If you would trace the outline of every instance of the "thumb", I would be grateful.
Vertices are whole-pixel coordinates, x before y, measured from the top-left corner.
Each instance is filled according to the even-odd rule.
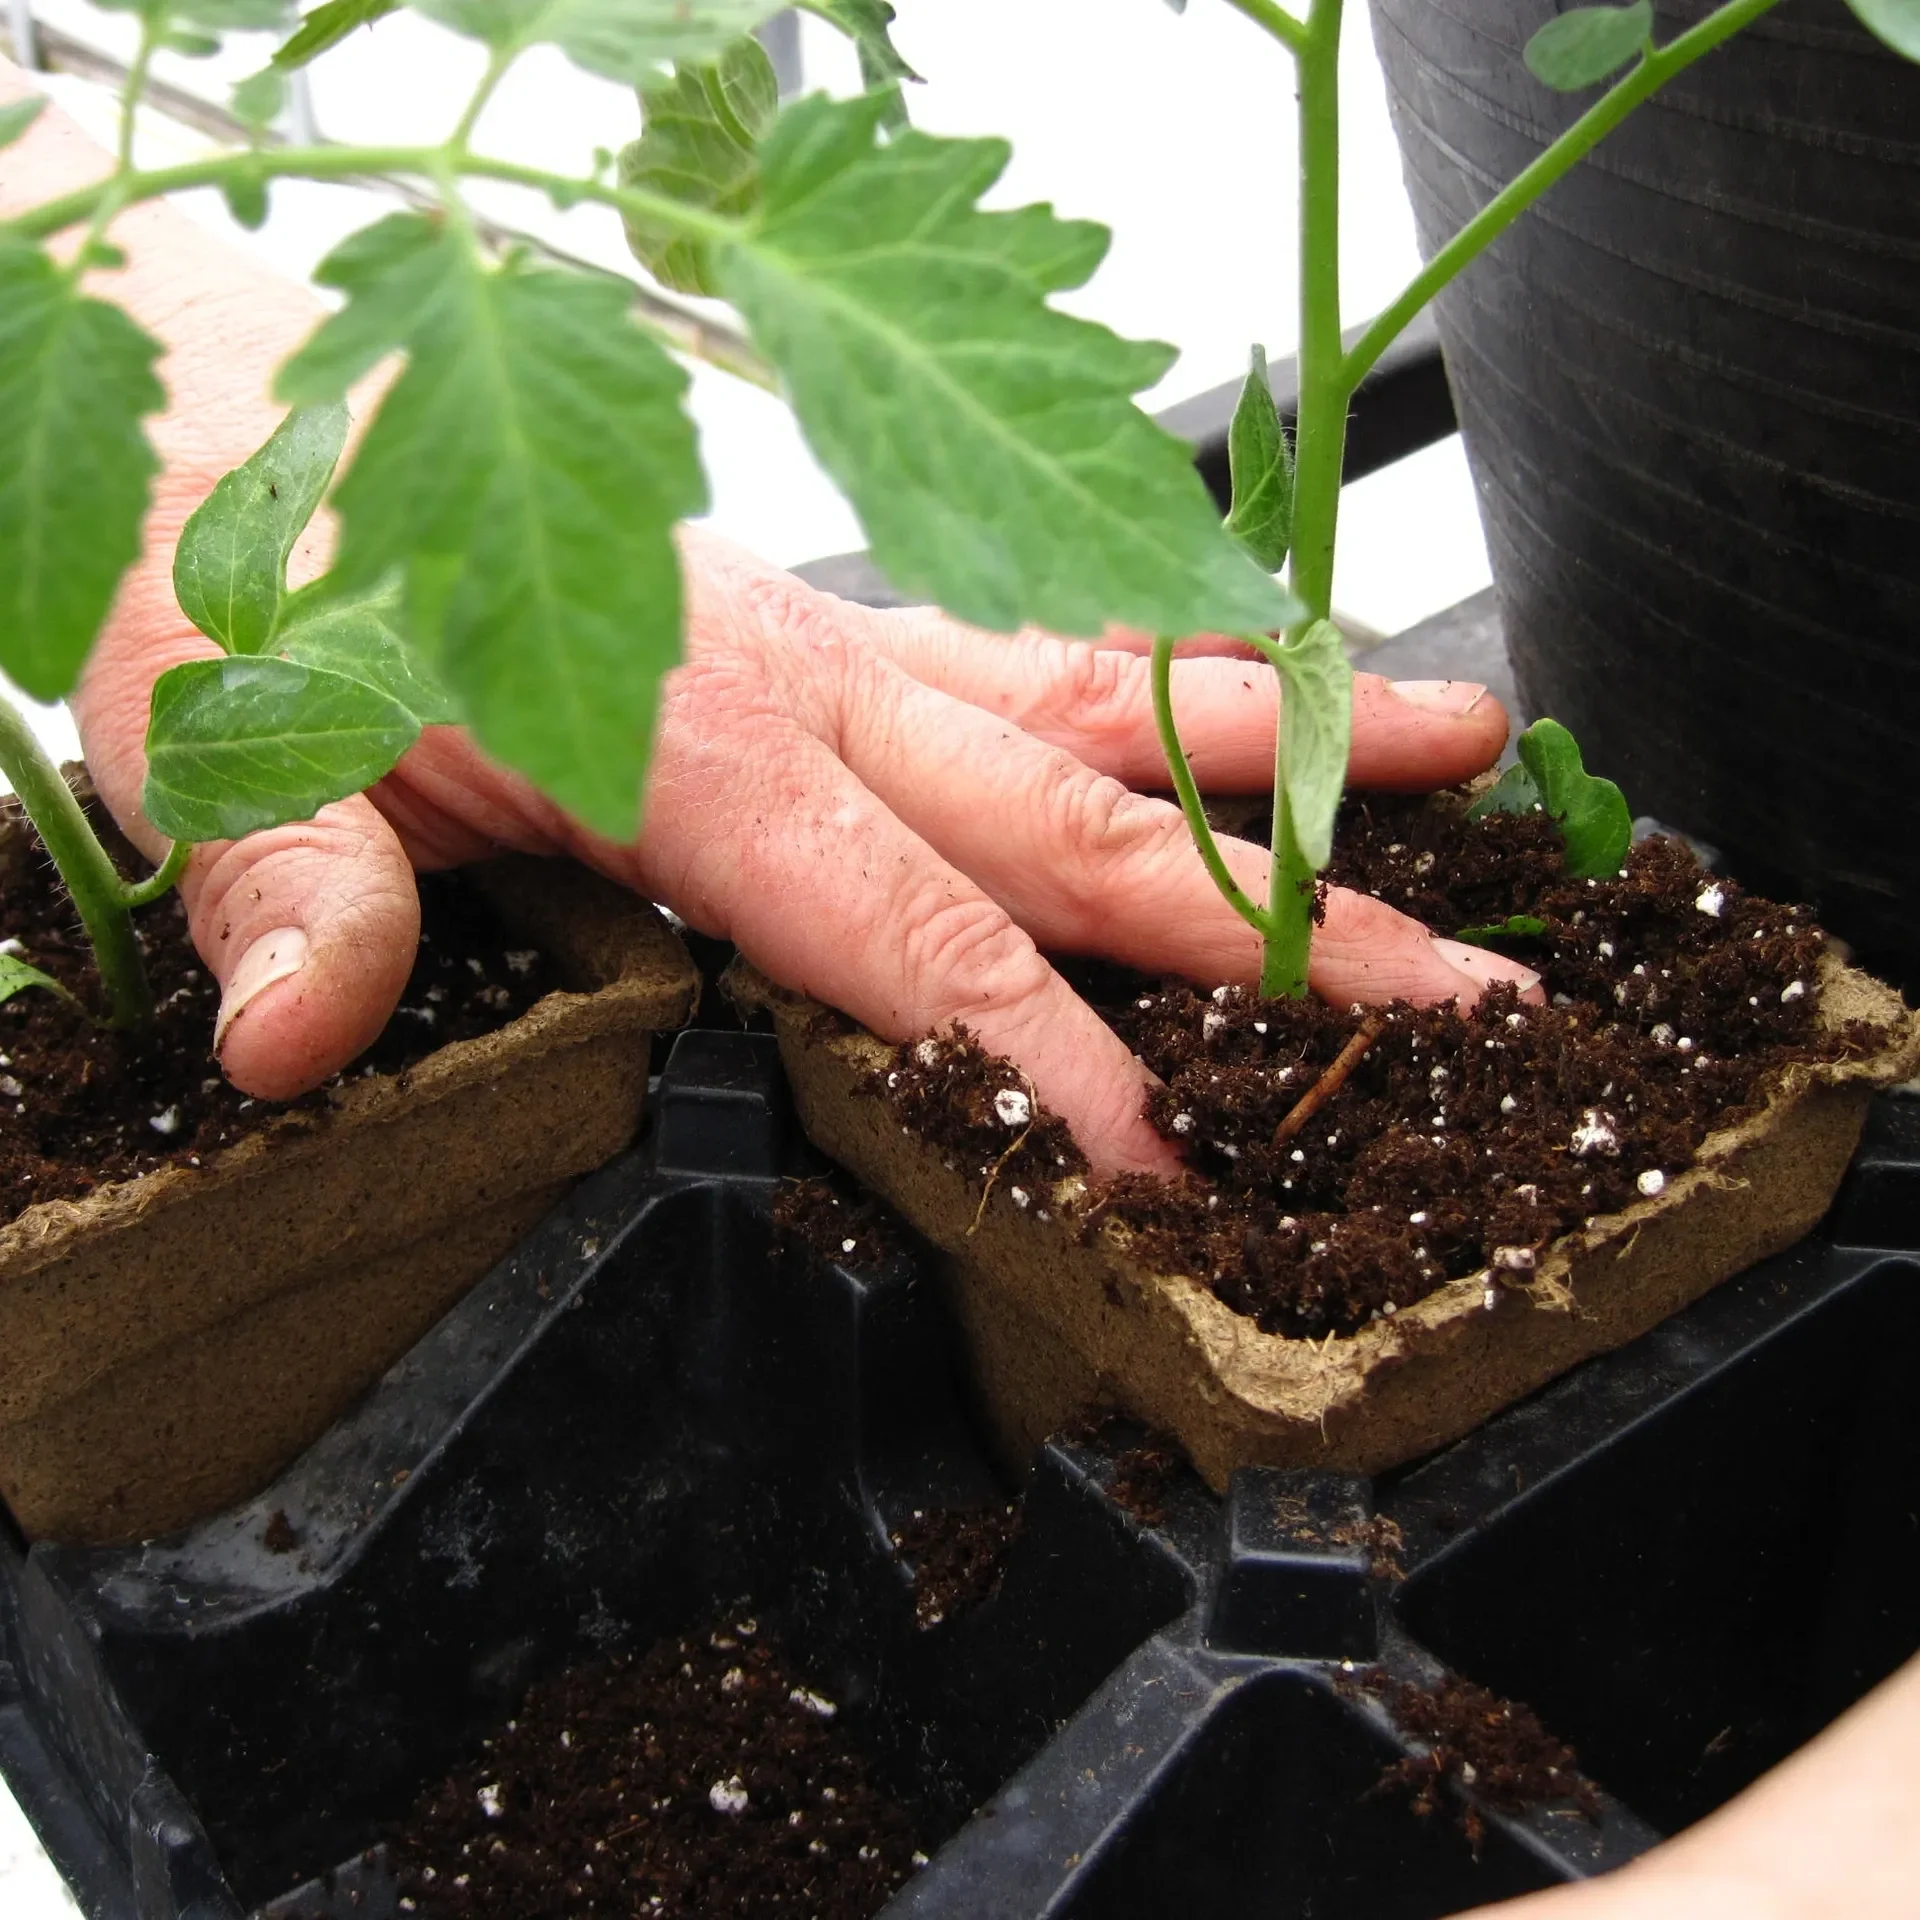
[[[311,820],[196,848],[180,885],[196,947],[224,991],[212,1047],[229,1078],[246,1093],[275,1100],[295,1098],[346,1065],[377,1037],[399,1001],[417,950],[420,911],[411,865],[392,828],[368,799],[357,796],[328,806]],[[170,664],[217,653],[210,643],[157,622],[113,626],[95,651],[73,705],[89,769],[101,797],[132,841],[156,858],[167,843],[145,818],[139,802],[146,771],[144,737],[153,681]]]
[[[181,885],[196,946],[223,988],[213,1045],[223,1070],[238,1088],[261,1097],[286,1100],[317,1086],[376,1040],[400,999],[416,954],[420,906],[410,864],[392,829],[368,799],[358,796],[323,809],[314,819],[197,850]]]

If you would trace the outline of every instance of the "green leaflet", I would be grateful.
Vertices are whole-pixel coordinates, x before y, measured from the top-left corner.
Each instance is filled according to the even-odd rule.
[[[358,680],[386,693],[423,725],[456,723],[461,717],[452,697],[403,642],[402,584],[396,579],[360,594],[342,594],[329,576],[288,597],[272,642],[272,651],[283,658]]]
[[[207,29],[211,32],[269,29],[280,26],[290,9],[290,0],[97,0],[104,9],[131,13],[147,21],[165,19],[171,27],[187,26]]]
[[[1339,630],[1331,621],[1317,620],[1296,639],[1275,649],[1274,657],[1283,682],[1282,737],[1288,799],[1295,837],[1304,857],[1317,872],[1330,860],[1335,817],[1345,782],[1351,738],[1352,672]]]
[[[44,251],[0,234],[0,669],[42,701],[62,698],[71,690],[123,573],[136,556],[155,462],[141,419],[165,406],[165,393],[151,370],[161,347],[115,307],[80,294]]]
[[[0,953],[0,1002],[4,1002],[23,990],[33,988],[49,991],[73,1005],[79,1004],[63,985],[48,974],[14,955]]]
[[[771,62],[758,41],[749,36],[732,43],[715,61],[684,63],[672,76],[659,78],[640,87],[643,135],[619,155],[618,176],[622,185],[642,188],[681,202],[744,218],[759,202],[760,172],[756,146],[772,125],[778,109],[778,82]],[[632,252],[663,284],[684,292],[715,295],[718,291],[707,246],[678,229],[631,213],[626,218],[626,235]]]
[[[1293,497],[1293,454],[1271,392],[1264,349],[1256,344],[1251,350],[1250,367],[1229,428],[1229,460],[1233,500],[1226,521],[1227,531],[1238,539],[1264,571],[1275,573],[1285,562],[1290,544]]]
[[[1475,945],[1486,946],[1496,939],[1537,937],[1547,932],[1546,922],[1538,917],[1524,914],[1514,914],[1501,922],[1460,928],[1450,937]]]
[[[1524,49],[1525,64],[1536,77],[1555,90],[1574,91],[1597,85],[1637,58],[1650,46],[1653,27],[1652,0],[1635,0],[1624,6],[1579,6],[1555,17],[1535,32]]]
[[[35,96],[4,106],[0,106],[0,150],[4,150],[22,137],[48,104],[44,97]]]
[[[361,791],[386,773],[420,734],[419,722],[393,699],[363,682],[272,657],[234,656],[171,667],[155,684],[146,743],[148,770],[142,808],[158,830],[188,843],[233,838],[282,823],[311,818],[323,805]]]
[[[1471,819],[1493,812],[1525,812],[1541,806],[1559,826],[1565,846],[1565,870],[1573,878],[1601,878],[1619,872],[1633,839],[1631,815],[1620,789],[1613,781],[1586,774],[1577,741],[1565,727],[1550,719],[1541,719],[1528,728],[1516,743],[1521,765],[1511,768],[1468,812]]]
[[[886,101],[881,124],[895,131],[909,123],[901,83],[918,82],[922,79],[900,55],[890,36],[896,9],[886,0],[800,0],[801,8],[830,23],[850,39],[857,51],[862,82],[869,92],[882,94]]]
[[[974,204],[1006,166],[1004,142],[934,139],[914,131],[878,145],[883,103],[871,95],[845,103],[810,97],[785,111],[762,148],[764,207],[743,239],[715,253],[721,286],[748,319],[757,345],[780,370],[810,445],[859,511],[877,562],[900,588],[1001,632],[1032,621],[1066,634],[1095,635],[1116,620],[1156,633],[1263,630],[1284,624],[1300,610],[1226,535],[1181,443],[1152,424],[1130,397],[1166,371],[1173,349],[1130,341],[1048,307],[1045,296],[1081,284],[1100,256],[1099,230],[1057,222],[1047,209],[985,214]]]
[[[410,0],[417,9],[453,29],[504,51],[540,44],[555,44],[582,69],[637,86],[649,80],[664,65],[711,59],[780,10],[782,0]]]
[[[680,656],[681,592],[672,525],[706,505],[692,429],[680,405],[688,376],[631,322],[626,291],[611,279],[513,265],[489,270],[460,231],[409,213],[352,238],[325,263],[321,274],[350,298],[282,373],[282,386],[313,398],[398,346],[409,356],[334,497],[344,529],[335,577],[343,593],[404,579],[408,637],[443,677],[481,743],[605,835],[631,835],[650,748],[657,681]]]
[[[286,568],[293,546],[320,503],[345,443],[350,418],[344,402],[335,401],[293,411],[263,446],[241,466],[225,475],[186,523],[176,550],[172,581],[181,608],[200,631],[230,653],[259,653],[268,646],[286,591]]]
[[[1847,0],[1853,11],[1866,27],[1892,48],[1911,60],[1920,61],[1920,0]]]
[[[398,9],[399,0],[327,0],[307,14],[294,34],[273,54],[273,67],[284,72],[303,67],[363,25],[369,25]]]
[[[284,107],[288,87],[284,73],[278,66],[270,65],[241,80],[233,90],[230,103],[233,114],[256,135],[268,129]]]

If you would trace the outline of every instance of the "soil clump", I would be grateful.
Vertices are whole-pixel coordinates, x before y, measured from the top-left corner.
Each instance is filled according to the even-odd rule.
[[[663,1640],[642,1656],[619,1655],[533,1687],[515,1720],[485,1745],[485,1756],[425,1795],[390,1845],[406,1911],[437,1920],[703,1920],[718,1916],[808,1916],[823,1920],[868,1920],[923,1863],[916,1811],[882,1789],[833,1702],[807,1686],[742,1610],[700,1631]]]
[[[485,902],[455,874],[420,876],[422,931],[418,958],[395,1014],[374,1044],[336,1080],[287,1106],[250,1099],[224,1079],[211,1049],[220,991],[191,942],[184,907],[175,893],[134,916],[158,1009],[152,1032],[135,1037],[92,1025],[69,1004],[42,990],[26,989],[0,1005],[0,1225],[41,1201],[80,1199],[97,1188],[169,1166],[193,1166],[250,1133],[311,1127],[325,1120],[329,1089],[352,1076],[403,1073],[444,1045],[499,1029],[562,984],[544,955],[515,945]],[[36,844],[16,838],[11,857],[0,858],[0,930],[10,951],[50,974],[86,1005],[97,1006],[98,986],[89,945],[56,870]],[[128,851],[98,809],[89,810],[129,872]],[[0,824],[19,820],[18,802],[0,798]]]
[[[998,1506],[917,1510],[889,1533],[894,1548],[913,1568],[916,1625],[925,1632],[984,1603],[998,1591],[1009,1552],[1021,1529],[1022,1505],[1016,1502]]]
[[[899,1258],[906,1246],[904,1231],[896,1215],[876,1197],[862,1192],[844,1175],[784,1181],[771,1209],[775,1233],[771,1254],[775,1259],[790,1246],[801,1245],[827,1261],[860,1271],[882,1268]]]

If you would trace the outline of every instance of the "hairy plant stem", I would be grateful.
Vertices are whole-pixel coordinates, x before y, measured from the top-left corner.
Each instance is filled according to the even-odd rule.
[[[1298,49],[1300,287],[1299,402],[1289,580],[1311,620],[1329,618],[1336,527],[1350,393],[1342,365],[1339,259],[1339,112],[1338,79],[1342,0],[1312,0],[1303,43]],[[1268,915],[1260,982],[1263,998],[1305,996],[1313,925],[1314,871],[1299,847],[1288,799],[1287,739],[1283,728],[1276,735]]]
[[[107,1001],[109,1025],[134,1032],[150,1025],[155,1009],[130,910],[160,897],[175,884],[191,850],[177,843],[150,879],[130,885],[123,882],[69,786],[16,707],[0,698],[0,766],[59,871],[88,934]]]

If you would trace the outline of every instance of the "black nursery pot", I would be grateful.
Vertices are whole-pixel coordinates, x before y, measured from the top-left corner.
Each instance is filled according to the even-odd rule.
[[[1920,979],[1920,819],[1911,784],[1920,740],[1920,71],[1872,39],[1840,0],[1787,0],[1647,102],[1440,297],[1437,316],[1485,523],[1510,653],[1525,708],[1562,719],[1642,811],[1685,823],[1758,888],[1819,902],[1824,919],[1885,973]],[[1374,27],[1423,249],[1430,254],[1591,102],[1550,92],[1525,70],[1521,49],[1562,0],[1373,0]],[[1710,13],[1713,0],[1659,0],[1657,37],[1666,41]]]
[[[782,1176],[804,1169],[769,1036],[690,1032],[675,1043],[644,1148],[591,1179],[262,1498],[174,1538],[124,1550],[0,1545],[0,1767],[95,1920],[401,1920],[403,1896],[378,1842],[390,1822],[512,1714],[531,1680],[702,1622],[745,1597],[794,1662],[832,1696],[943,1845],[885,1911],[897,1920],[1148,1920],[1177,1910],[1336,1920],[1417,1920],[1614,1867],[1730,1796],[1844,1709],[1920,1645],[1920,1407],[1905,1362],[1920,1334],[1920,1255],[1896,1250],[1920,1213],[1920,1106],[1883,1101],[1830,1227],[1433,1457],[1376,1484],[1341,1474],[1242,1472],[1221,1502],[1181,1468],[1145,1491],[1127,1429],[1050,1444],[1024,1489],[1024,1521],[991,1597],[929,1625],[893,1536],[913,1511],[1003,1500],[966,1417],[932,1257],[910,1242],[884,1267],[859,1273],[776,1243],[770,1210]],[[1477,1847],[1457,1784],[1423,1817],[1382,1776],[1422,1751],[1357,1683],[1370,1662],[1418,1684],[1447,1666],[1535,1706],[1602,1787],[1590,1818],[1562,1805],[1485,1816]]]

